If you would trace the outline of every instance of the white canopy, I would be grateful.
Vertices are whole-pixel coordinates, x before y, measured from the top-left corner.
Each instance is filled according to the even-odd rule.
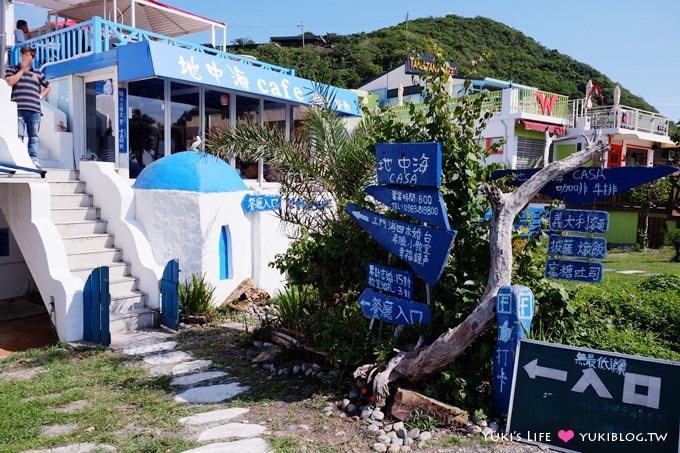
[[[221,29],[223,44],[226,44],[226,27],[224,23],[200,16],[159,2],[155,0],[22,0],[23,3],[45,8],[54,12],[60,17],[81,21],[89,20],[94,16],[99,16],[115,22],[128,25],[170,37],[176,37],[199,32],[210,31],[213,45],[215,45],[215,30]]]

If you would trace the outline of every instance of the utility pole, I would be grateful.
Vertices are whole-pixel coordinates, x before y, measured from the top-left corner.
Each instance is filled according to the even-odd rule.
[[[406,32],[408,32],[409,18],[409,12],[407,12],[405,17],[406,25]]]
[[[305,45],[305,37],[304,26],[304,22],[302,19],[300,23],[297,27],[301,29],[302,37],[302,46],[304,49]]]

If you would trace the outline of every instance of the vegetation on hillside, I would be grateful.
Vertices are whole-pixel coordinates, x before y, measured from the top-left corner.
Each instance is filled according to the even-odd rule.
[[[436,41],[448,59],[458,63],[460,75],[469,75],[464,63],[472,61],[479,55],[489,52],[492,57],[476,66],[478,75],[516,82],[574,98],[583,97],[586,83],[590,79],[601,86],[607,103],[612,103],[615,83],[599,71],[553,49],[549,49],[519,31],[496,21],[484,17],[466,18],[454,15],[438,18],[426,18],[409,21],[407,30],[404,23],[367,33],[360,33],[343,36],[332,34],[325,37],[329,47],[285,48],[273,43],[236,51],[246,53],[264,61],[296,69],[299,76],[347,88],[356,88],[365,81],[403,62],[410,48],[425,52],[431,41]],[[652,111],[656,111],[649,103],[622,87],[621,103],[625,105]]]

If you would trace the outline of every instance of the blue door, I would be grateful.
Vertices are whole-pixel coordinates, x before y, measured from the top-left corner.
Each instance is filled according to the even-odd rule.
[[[161,324],[177,331],[179,322],[179,266],[177,260],[170,260],[166,266],[161,281]]]
[[[109,267],[100,267],[93,270],[86,282],[83,293],[84,319],[84,340],[104,346],[109,346],[111,342],[109,319],[110,296],[109,291]]]

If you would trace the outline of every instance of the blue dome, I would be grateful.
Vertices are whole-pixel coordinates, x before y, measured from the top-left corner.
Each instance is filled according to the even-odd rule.
[[[243,191],[249,190],[236,171],[224,161],[212,155],[201,152],[191,151],[184,151],[162,158],[147,166],[138,176],[133,186],[134,189],[187,191],[206,193],[213,193]]]

